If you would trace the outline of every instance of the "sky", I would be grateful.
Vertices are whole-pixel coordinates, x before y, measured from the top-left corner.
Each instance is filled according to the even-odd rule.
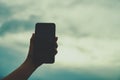
[[[120,31],[120,0],[18,0],[0,0],[0,79],[2,78],[11,72],[19,66],[20,66],[25,59],[28,53],[29,46],[29,42],[31,37],[34,32],[35,28],[35,24],[38,22],[54,22],[56,25],[56,36],[58,36],[58,53],[56,56],[56,60],[54,64],[45,64],[38,68],[32,75],[29,79],[30,80],[120,80],[120,35],[119,37]]]

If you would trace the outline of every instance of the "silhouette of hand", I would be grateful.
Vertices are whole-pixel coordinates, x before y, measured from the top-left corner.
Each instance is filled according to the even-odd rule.
[[[28,55],[26,59],[23,64],[14,71],[7,76],[3,79],[1,80],[27,80],[30,76],[37,68],[38,67],[43,64],[41,60],[39,63],[37,63],[35,62],[34,58],[36,58],[35,55],[33,59],[33,55],[35,54],[34,51],[34,41],[35,37],[34,32],[30,40],[30,43]],[[56,42],[57,40],[57,36],[55,39],[56,41],[54,42],[55,44],[51,45],[56,47],[54,49],[54,47],[52,48],[54,56],[57,52],[56,48],[57,48],[57,43]]]
[[[33,49],[34,45],[35,34],[33,32],[31,39],[30,38],[30,43],[28,55],[25,61],[26,62],[31,64],[35,66],[36,67],[37,67],[43,64],[41,61],[39,64],[35,64],[37,63],[33,61],[34,47]],[[59,38],[55,37],[55,42],[56,40],[55,45],[54,51],[56,53],[53,55],[56,55],[57,51],[57,47],[58,47],[57,43],[57,39]]]

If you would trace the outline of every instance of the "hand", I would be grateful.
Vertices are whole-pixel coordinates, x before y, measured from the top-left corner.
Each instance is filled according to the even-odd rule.
[[[27,80],[29,77],[37,68],[38,67],[44,63],[35,64],[37,63],[33,61],[34,47],[34,34],[33,34],[30,40],[30,45],[28,55],[24,63],[14,71],[7,76],[3,79],[1,80]],[[56,44],[57,38],[56,36],[55,40],[56,38],[55,45],[52,45],[56,47],[52,50],[54,50],[54,52],[53,54],[55,55],[57,52],[56,48],[57,48],[57,42]]]
[[[28,55],[25,61],[25,63],[29,63],[35,66],[36,67],[37,67],[43,64],[41,61],[39,64],[36,64],[33,60],[34,48],[33,49],[34,45],[34,41],[35,35],[33,32],[31,39],[30,38],[30,43]],[[54,51],[54,55],[56,55],[57,51],[57,47],[58,47],[57,43],[56,43],[58,38],[56,36],[55,39],[55,45],[54,43],[55,47],[53,53]]]

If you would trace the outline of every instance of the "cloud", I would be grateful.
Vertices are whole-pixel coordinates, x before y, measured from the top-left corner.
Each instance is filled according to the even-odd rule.
[[[12,12],[10,7],[3,3],[0,3],[0,20],[1,22],[7,19],[11,16],[12,16],[13,13]]]
[[[120,11],[119,12],[118,8],[115,8],[116,4],[118,4],[117,0],[116,2],[112,1],[99,1],[91,0],[93,1],[83,0],[79,0],[80,2],[76,2],[74,6],[70,7],[67,5],[71,5],[76,0],[70,0],[67,4],[67,1],[62,1],[62,0],[57,2],[53,0],[53,1],[50,2],[45,0],[46,1],[40,1],[40,4],[35,2],[38,2],[36,1],[33,3],[37,5],[35,6],[33,6],[33,10],[39,10],[35,12],[34,12],[30,10],[28,13],[36,13],[36,15],[40,15],[38,13],[42,14],[44,22],[45,21],[52,21],[56,23],[57,25],[58,33],[62,35],[72,35],[72,37],[79,37],[88,36],[110,38],[112,37],[113,38],[119,37],[119,28],[120,22],[119,24],[120,15],[119,17]],[[111,7],[110,6],[106,7],[107,4],[115,5]],[[83,4],[82,2],[83,1]],[[42,5],[43,4],[45,5]]]
[[[58,79],[59,80],[65,80],[63,79],[70,80],[74,80],[72,79],[77,80],[82,80],[80,79],[87,80],[95,80],[93,79],[98,80],[117,80],[119,77],[119,73],[120,75],[119,71],[116,70],[116,73],[111,70],[111,69],[106,68],[102,68],[96,69],[95,67],[91,68],[93,67],[89,67],[89,69],[87,68],[79,68],[73,69],[68,67],[66,68],[61,67],[57,68],[59,67],[55,68],[50,68],[50,64],[49,67],[47,67],[44,65],[43,65],[36,71],[35,72],[30,78],[30,80],[38,79],[49,80],[49,79],[54,80]]]
[[[34,29],[35,23],[33,21],[27,20],[21,20],[13,19],[12,21],[12,19],[9,21],[7,21],[2,24],[0,30],[0,35],[2,35],[6,33],[13,33],[24,32],[22,31],[26,32],[24,31],[29,31],[33,29]]]
[[[17,32],[16,34],[14,33],[7,33],[0,37],[0,46],[11,48],[11,49],[16,50],[19,52],[23,53],[24,54],[28,52],[29,44],[30,40],[30,36],[31,37],[33,32],[32,31],[30,32],[31,31],[28,31],[24,32]]]
[[[25,9],[22,10],[24,11],[19,11],[13,14],[17,15],[12,17],[16,18],[17,16],[17,19],[12,19],[3,23],[1,29],[1,34],[8,33],[16,33],[20,31],[21,32],[32,30],[34,29],[34,25],[33,21],[29,19],[25,20],[20,16],[27,15],[29,18],[32,14],[35,16],[43,16],[43,21],[55,21],[57,25],[57,28],[58,34],[63,35],[70,37],[71,37],[70,39],[76,38],[74,39],[80,39],[79,37],[96,38],[94,39],[101,37],[102,39],[105,38],[109,38],[110,36],[110,39],[115,38],[119,38],[119,21],[120,17],[119,15],[120,11],[113,7],[111,8],[110,6],[106,7],[104,6],[108,4],[118,6],[119,8],[119,6],[115,4],[120,4],[116,1],[118,0],[112,1],[114,0],[107,1],[109,0],[104,1],[104,0],[99,1],[91,0],[93,1],[85,0],[70,0],[67,4],[67,1],[62,1],[64,0],[58,1],[59,2],[53,0],[51,1],[46,1],[48,0],[43,1],[43,0],[40,1],[36,0],[37,1],[29,2],[25,1],[25,3],[22,1],[11,3],[8,4],[5,0],[6,5],[7,4],[10,5],[10,4],[15,6],[15,3],[16,3],[22,6],[22,4],[24,5]],[[76,4],[69,8],[68,5],[74,4],[72,3]],[[31,5],[32,2],[35,5]],[[26,8],[25,5],[26,3],[27,3]],[[22,19],[18,19],[18,17],[20,18]],[[58,5],[55,4],[57,3]],[[61,42],[63,42],[62,40]],[[39,3],[40,2],[42,3]],[[43,4],[45,5],[42,5]]]
[[[54,75],[58,77],[60,77],[60,79],[66,77],[63,75],[67,75],[66,79],[67,79],[71,80],[74,74],[74,79],[84,79],[88,80],[90,79],[103,80],[105,77],[105,80],[111,80],[109,79],[115,80],[119,79],[120,55],[120,44],[119,42],[120,38],[119,33],[120,35],[120,22],[119,24],[120,18],[120,9],[119,11],[120,5],[119,0],[71,0],[67,1],[63,0],[58,1],[54,0],[48,1],[50,0],[41,0],[27,1],[29,0],[23,1],[25,0],[11,2],[3,0],[2,1],[6,5],[2,5],[0,9],[4,9],[5,14],[0,14],[5,18],[4,22],[0,23],[1,27],[0,28],[0,45],[11,49],[16,50],[16,53],[22,51],[21,53],[26,53],[21,55],[27,55],[27,53],[28,48],[29,44],[29,40],[31,36],[31,33],[33,33],[34,27],[36,22],[55,22],[57,26],[57,35],[59,39],[58,40],[59,47],[58,48],[58,53],[56,56],[56,62],[52,67],[53,72],[55,68],[58,68],[62,67],[65,69],[70,69],[68,70],[57,70],[54,72],[56,73],[50,72],[54,74],[50,74],[52,77],[49,76],[49,78],[53,79]],[[39,79],[40,75],[37,75],[42,71],[38,70],[39,72],[38,74],[36,71],[35,75],[31,79],[35,79],[36,75]],[[15,55],[14,51],[11,51],[12,56],[17,57],[17,59],[20,55],[14,56]],[[44,76],[40,78],[44,80],[48,79],[48,77]],[[91,74],[83,74],[85,70],[87,72]],[[80,69],[84,69],[82,73],[78,70]],[[76,69],[74,73],[69,71]],[[52,70],[47,68],[42,70],[47,70]],[[9,20],[5,19],[9,17]],[[2,51],[1,47],[0,51]],[[88,77],[84,77],[84,75],[86,76]],[[9,14],[5,13],[8,12]],[[10,6],[12,7],[7,7]]]
[[[91,1],[87,0],[77,0],[63,1],[64,0],[58,1],[53,1],[55,0],[50,1],[44,0],[46,1],[40,0],[42,1],[35,0],[37,1],[31,1],[27,3],[27,1],[23,1],[11,3],[8,3],[15,6],[15,3],[21,3],[18,5],[24,5],[25,8],[15,13],[13,17],[15,18],[23,19],[21,16],[23,16],[28,19],[32,15],[37,17],[38,20],[35,20],[36,22],[41,21],[50,22],[54,22],[57,24],[57,28],[58,34],[65,35],[71,35],[75,37],[80,37],[91,36],[95,37],[114,38],[119,37],[119,30],[120,22],[119,24],[120,15],[119,17],[120,12],[118,9],[120,6],[119,7],[119,2],[118,0],[112,1],[114,0],[105,0],[107,1],[102,0],[98,1],[94,0]],[[33,5],[30,4],[32,3]],[[41,20],[39,19],[42,18]],[[26,3],[26,7],[25,5]]]
[[[11,37],[13,39],[9,41],[12,42],[8,45],[12,45],[16,47],[16,48],[20,46],[21,44],[21,49],[25,48],[23,47],[28,47],[28,42],[26,42],[30,40],[23,39],[25,38],[21,36],[33,31],[34,29],[34,22],[40,21],[39,17],[43,16],[42,17],[41,21],[51,21],[56,23],[57,27],[57,33],[60,37],[62,39],[58,42],[61,43],[60,49],[61,53],[66,53],[62,55],[58,55],[61,56],[58,60],[60,61],[63,56],[65,60],[67,62],[65,63],[70,63],[73,54],[71,54],[71,56],[67,61],[64,56],[70,56],[69,55],[70,51],[74,53],[74,57],[81,56],[80,59],[78,57],[74,62],[77,66],[77,60],[81,62],[82,63],[89,63],[89,61],[95,60],[91,58],[96,58],[96,62],[91,63],[97,65],[98,60],[99,64],[104,65],[105,64],[101,64],[103,60],[102,59],[103,55],[104,56],[108,58],[105,63],[109,63],[109,58],[106,56],[110,53],[112,56],[114,52],[118,52],[115,54],[117,55],[119,51],[119,45],[117,45],[116,40],[119,41],[119,16],[120,11],[115,7],[113,6],[112,8],[109,6],[106,7],[105,5],[114,5],[120,7],[117,5],[117,1],[113,3],[112,4],[112,0],[110,1],[102,1],[104,0],[99,1],[91,0],[93,1],[83,0],[70,0],[67,4],[67,1],[63,1],[63,0],[56,2],[58,1],[51,0],[53,1],[41,0],[42,1],[35,0],[37,1],[29,2],[25,1],[25,4],[24,1],[10,3],[9,4],[5,1],[6,4],[15,6],[15,3],[19,4],[21,7],[23,4],[25,8],[15,13],[14,14],[10,20],[6,20],[2,25],[0,29],[0,35],[6,34],[5,35],[5,36],[1,38],[1,43],[2,43]],[[108,47],[111,45],[116,45],[118,47]],[[30,18],[31,16],[36,17],[34,18]],[[116,39],[112,41],[111,39]],[[79,43],[75,42],[80,42],[80,45]],[[72,49],[72,51],[68,50]],[[21,16],[23,16],[25,17],[21,17]],[[110,48],[111,52],[109,50]],[[33,5],[30,4],[32,3]],[[29,35],[30,38],[30,33]],[[104,53],[102,54],[99,53]],[[86,55],[83,54],[88,54]]]

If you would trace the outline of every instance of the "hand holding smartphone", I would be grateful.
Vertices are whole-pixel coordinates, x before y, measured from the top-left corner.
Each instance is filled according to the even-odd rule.
[[[36,64],[43,63],[54,63],[55,59],[54,57],[56,53],[56,46],[55,33],[56,29],[55,31],[55,24],[53,23],[37,23],[35,28],[35,32],[34,47],[34,52],[33,57],[34,61]]]

